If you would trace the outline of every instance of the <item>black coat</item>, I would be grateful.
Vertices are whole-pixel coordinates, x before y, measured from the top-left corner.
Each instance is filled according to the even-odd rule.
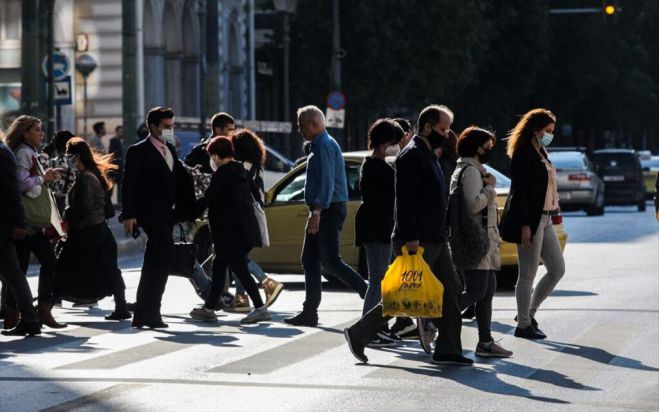
[[[253,204],[254,195],[258,196],[256,186],[252,183],[248,173],[240,162],[232,161],[217,169],[213,175],[209,186],[205,192],[203,197],[197,201],[197,210],[199,214],[208,207],[209,224],[216,255],[222,257],[237,253],[245,253],[257,246],[261,246],[260,230],[254,213]]]
[[[192,179],[176,156],[174,147],[167,142],[167,147],[170,151],[174,160],[174,168],[171,172],[163,157],[147,138],[129,147],[126,153],[122,188],[122,215],[124,219],[136,218],[140,226],[150,227],[165,224],[172,224],[177,221],[186,221],[193,220],[196,216],[194,189]]]
[[[518,149],[511,160],[511,186],[502,217],[500,228],[501,236],[506,242],[521,244],[521,227],[529,224],[533,236],[537,230],[544,206],[548,182],[547,166],[543,163],[541,155],[529,144]]]
[[[413,142],[407,145],[398,156],[395,164],[396,186],[395,209],[395,221],[393,239],[404,242],[417,240],[428,243],[440,243],[447,240],[446,221],[448,198],[445,178],[436,157],[419,136],[415,136]]]
[[[360,246],[367,243],[390,243],[394,222],[395,175],[392,167],[384,160],[371,157],[366,157],[361,165],[359,185],[362,200],[355,218],[355,225],[356,245]]]
[[[190,153],[186,156],[185,160],[185,164],[191,167],[201,166],[201,172],[208,174],[212,174],[213,172],[210,166],[210,158],[206,150],[207,145],[211,138],[207,138],[202,141],[194,146]]]
[[[17,168],[15,158],[13,152],[6,146],[4,142],[0,141],[0,246],[9,236],[13,228],[26,228],[25,216],[20,193],[18,187]]]

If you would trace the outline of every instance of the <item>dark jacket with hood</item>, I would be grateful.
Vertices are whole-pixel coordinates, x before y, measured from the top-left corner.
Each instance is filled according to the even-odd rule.
[[[245,253],[261,244],[260,232],[253,208],[253,198],[259,194],[254,192],[257,187],[252,184],[248,173],[239,161],[231,161],[218,168],[213,175],[210,184],[203,197],[197,201],[197,211],[200,213],[208,207],[209,224],[217,256],[224,257],[239,253]]]

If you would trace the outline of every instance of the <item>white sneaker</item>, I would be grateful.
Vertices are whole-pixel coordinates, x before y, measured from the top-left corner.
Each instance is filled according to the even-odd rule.
[[[266,307],[264,307],[259,309],[255,309],[248,314],[245,318],[241,319],[240,324],[248,324],[257,323],[263,321],[267,321],[272,319]]]

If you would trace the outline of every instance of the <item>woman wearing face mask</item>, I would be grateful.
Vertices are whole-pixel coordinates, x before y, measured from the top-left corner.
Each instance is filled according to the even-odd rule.
[[[511,160],[511,188],[502,217],[501,228],[501,235],[504,240],[517,244],[519,275],[516,287],[516,296],[518,311],[516,319],[519,323],[514,336],[531,339],[542,339],[547,336],[539,329],[535,315],[541,303],[547,298],[563,275],[565,270],[565,263],[558,239],[552,225],[551,212],[558,208],[558,200],[556,170],[549,160],[545,147],[551,143],[557,118],[547,109],[534,109],[525,114],[509,134],[507,153]],[[541,257],[547,272],[533,289],[533,285]]]
[[[251,276],[248,269],[248,255],[251,249],[261,245],[260,232],[252,204],[252,196],[258,197],[259,193],[254,193],[249,182],[250,176],[241,163],[234,159],[234,149],[231,140],[225,137],[214,137],[208,144],[206,149],[210,156],[211,166],[214,171],[210,184],[204,195],[197,203],[197,210],[200,214],[208,207],[209,225],[215,252],[211,290],[202,307],[193,309],[190,314],[193,319],[214,323],[217,319],[214,309],[217,305],[225,283],[227,268],[230,268],[242,283],[256,308],[240,321],[244,324],[270,320],[271,317],[259,293],[257,284]]]
[[[391,261],[391,235],[394,223],[395,176],[393,168],[385,160],[387,156],[397,154],[398,144],[404,136],[403,130],[397,123],[390,119],[378,119],[370,128],[368,132],[368,146],[372,151],[371,156],[365,158],[361,167],[359,184],[362,200],[356,215],[355,224],[356,244],[362,247],[365,252],[369,278],[369,283],[364,300],[363,313],[364,315],[381,301],[381,282]],[[385,331],[380,331],[371,345],[376,346],[386,346],[395,343],[390,334]]]
[[[475,265],[461,268],[464,276],[466,291],[460,296],[460,306],[462,310],[473,305],[478,326],[479,341],[475,350],[476,356],[493,357],[508,357],[513,354],[495,342],[491,334],[492,301],[496,288],[496,270],[500,270],[499,243],[499,233],[497,228],[496,179],[494,175],[489,174],[483,165],[490,160],[495,142],[495,136],[490,132],[472,125],[464,130],[457,140],[457,150],[459,157],[456,168],[452,176],[450,187],[452,193],[460,184],[464,195],[464,205],[469,211],[473,220],[487,228],[486,234],[489,241],[489,250],[483,259]]]
[[[125,286],[121,272],[117,264],[117,245],[113,235],[106,222],[108,211],[113,212],[109,194],[112,188],[112,183],[108,176],[108,172],[118,167],[111,162],[112,155],[100,155],[92,151],[88,145],[82,138],[74,137],[66,145],[67,158],[77,174],[76,181],[68,195],[69,206],[65,209],[64,218],[68,228],[68,236],[58,257],[58,266],[54,284],[54,289],[59,296],[73,300],[84,299],[94,301],[113,295],[115,303],[115,310],[105,318],[108,320],[124,320],[132,317],[126,305]]]
[[[21,115],[10,126],[5,137],[6,144],[15,154],[16,159],[19,189],[24,196],[32,198],[38,197],[44,190],[48,190],[47,185],[55,180],[58,175],[57,169],[49,168],[44,172],[40,166],[38,159],[38,152],[41,148],[43,137],[42,124],[39,119],[31,116]],[[62,328],[67,326],[55,321],[51,313],[53,304],[56,300],[51,289],[56,268],[56,259],[53,247],[45,235],[43,227],[34,227],[28,220],[27,236],[23,239],[14,241],[22,271],[26,274],[29,264],[30,254],[33,253],[41,265],[39,277],[38,296],[38,313],[41,323],[52,328]],[[11,293],[7,293],[5,303],[7,307],[4,324],[7,329],[15,327],[18,321],[18,314],[15,300]]]

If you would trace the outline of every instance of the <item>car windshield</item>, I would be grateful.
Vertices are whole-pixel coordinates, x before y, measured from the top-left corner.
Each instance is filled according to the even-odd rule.
[[[587,166],[585,165],[583,155],[571,153],[566,153],[554,152],[549,154],[549,159],[554,165],[557,169],[578,170],[583,170]]]
[[[508,189],[510,188],[511,184],[511,180],[506,176],[502,173],[492,167],[488,165],[484,165],[488,172],[495,176],[496,180],[496,184],[495,188]]]
[[[593,155],[593,160],[605,170],[612,169],[637,169],[637,160],[634,154],[620,153],[597,153]]]
[[[306,178],[306,173],[302,173],[299,175],[288,184],[276,195],[275,202],[289,202],[304,199],[304,189]]]
[[[659,157],[653,157],[652,159],[646,160],[642,160],[641,163],[643,168],[659,168]]]

